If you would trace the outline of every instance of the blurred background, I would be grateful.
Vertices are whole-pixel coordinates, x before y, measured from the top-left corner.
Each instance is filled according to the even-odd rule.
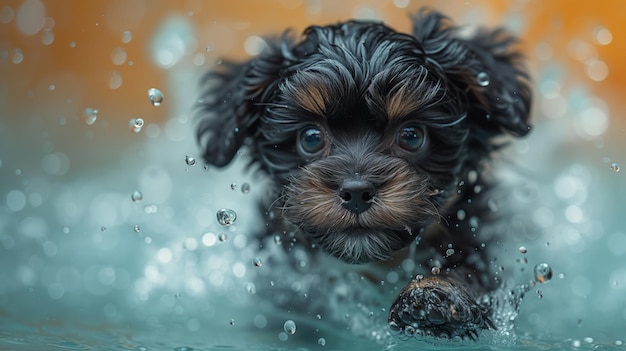
[[[410,31],[410,16],[424,6],[445,12],[469,34],[475,26],[503,26],[519,36],[534,81],[534,130],[530,137],[514,142],[505,155],[515,170],[501,172],[510,186],[511,202],[520,211],[511,224],[511,241],[502,249],[510,255],[504,263],[522,281],[533,279],[532,266],[545,261],[555,271],[551,282],[533,287],[522,303],[516,329],[519,339],[509,348],[621,348],[626,339],[626,170],[626,137],[626,91],[626,20],[623,1],[461,0],[420,1],[412,0],[234,0],[230,1],[100,0],[1,0],[0,5],[0,349],[75,349],[182,350],[259,345],[340,349],[344,345],[367,347],[372,344],[303,320],[296,335],[283,332],[284,316],[257,312],[249,298],[258,288],[251,283],[260,265],[251,263],[255,253],[245,234],[263,224],[250,200],[264,194],[263,177],[243,170],[243,160],[224,170],[203,167],[194,138],[191,112],[201,75],[225,60],[246,60],[264,48],[264,38],[278,36],[287,28],[298,34],[310,24],[328,24],[352,18],[379,20],[400,31]],[[215,212],[224,207],[237,210],[237,224],[226,228],[215,221]]]

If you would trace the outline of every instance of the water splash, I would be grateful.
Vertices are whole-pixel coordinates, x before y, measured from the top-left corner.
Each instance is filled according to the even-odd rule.
[[[189,166],[195,166],[196,162],[195,158],[194,157],[190,155],[186,155],[185,158],[185,163]]]
[[[163,93],[159,90],[155,88],[150,88],[148,91],[148,96],[150,101],[153,106],[157,107],[161,105],[163,101],[164,97]]]
[[[617,163],[613,163],[610,165],[610,169],[615,172],[619,172],[621,168],[619,164]]]
[[[93,125],[96,121],[98,117],[98,109],[90,108],[86,108],[83,112],[83,116],[85,121],[87,125]]]
[[[128,31],[124,31],[122,34],[122,42],[125,43],[130,43],[132,39],[132,32]]]
[[[248,183],[244,183],[241,185],[241,189],[242,193],[246,194],[250,192],[250,185]]]
[[[283,326],[284,330],[287,334],[292,335],[296,333],[296,323],[292,320],[286,320]]]
[[[551,280],[553,275],[553,273],[552,269],[550,265],[546,263],[539,263],[541,264],[537,264],[534,268],[534,272],[535,280],[540,283],[545,283]]]
[[[221,225],[226,226],[228,226],[234,223],[237,217],[237,215],[235,211],[230,209],[219,209],[216,215],[218,221]]]
[[[143,198],[143,194],[139,191],[134,191],[131,195],[131,199],[133,202],[137,202],[142,200]]]
[[[142,129],[144,125],[144,120],[141,118],[133,118],[135,119],[130,119],[128,124],[129,128],[132,132],[137,133],[141,132]]]
[[[487,72],[479,72],[476,77],[477,81],[477,82],[480,86],[485,87],[489,85],[490,83],[490,78]]]

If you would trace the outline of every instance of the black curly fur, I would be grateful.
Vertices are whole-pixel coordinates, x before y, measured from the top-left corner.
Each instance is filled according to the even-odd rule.
[[[319,244],[322,250],[349,263],[386,260],[421,236],[420,248],[434,250],[442,270],[442,282],[454,279],[446,291],[449,300],[474,298],[498,287],[489,274],[488,255],[476,235],[493,217],[486,195],[490,187],[488,160],[492,152],[500,147],[499,137],[503,135],[523,136],[528,133],[531,93],[522,55],[513,49],[516,39],[501,30],[479,30],[472,38],[459,38],[449,19],[437,12],[420,11],[413,19],[412,35],[399,33],[379,22],[349,21],[334,25],[309,27],[299,42],[284,35],[282,40],[268,43],[266,51],[246,63],[224,64],[221,71],[209,73],[202,82],[204,90],[197,108],[200,119],[197,136],[203,147],[206,162],[220,167],[229,163],[242,145],[249,139],[253,162],[273,179],[279,191],[272,200],[270,234],[295,229],[304,241]],[[429,325],[428,335],[473,335],[476,329],[491,325],[482,308],[469,304],[466,320]],[[371,198],[371,208],[362,213],[354,213],[342,207],[346,200],[336,194],[347,179],[370,185],[375,193]],[[399,146],[398,135],[408,126],[421,131],[424,143],[414,151]],[[302,150],[302,133],[312,127],[320,139],[321,148],[310,153]],[[409,308],[417,296],[426,296],[420,286],[417,291],[409,291],[393,305],[396,310]],[[401,318],[393,318],[399,328],[412,325]],[[488,84],[478,82],[478,74],[487,75]],[[447,248],[454,248],[454,255],[445,254]]]

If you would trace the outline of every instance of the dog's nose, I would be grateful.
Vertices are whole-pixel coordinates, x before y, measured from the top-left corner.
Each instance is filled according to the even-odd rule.
[[[340,198],[341,198],[343,207],[356,214],[359,214],[369,209],[376,194],[376,188],[371,182],[361,179],[346,179],[341,185],[338,192]]]

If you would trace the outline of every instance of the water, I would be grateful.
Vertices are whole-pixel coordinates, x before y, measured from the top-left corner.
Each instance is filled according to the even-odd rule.
[[[296,333],[296,323],[292,320],[286,320],[283,326],[284,331],[288,334],[292,335]]]
[[[143,194],[139,191],[134,191],[131,195],[131,200],[134,202],[141,201],[143,198]]]
[[[237,213],[234,211],[230,209],[220,209],[216,214],[218,222],[222,225],[224,226],[228,226],[234,223],[237,217]]]
[[[227,169],[192,167],[197,163],[192,120],[186,115],[196,95],[195,83],[204,69],[184,60],[194,47],[203,52],[205,40],[189,40],[190,25],[172,31],[180,19],[169,21],[149,49],[167,81],[134,86],[132,72],[142,66],[132,45],[145,42],[144,30],[123,28],[99,56],[107,58],[102,75],[93,79],[102,88],[87,87],[71,70],[33,78],[33,64],[53,53],[34,51],[39,44],[47,50],[62,47],[74,56],[90,45],[78,35],[64,36],[60,17],[55,28],[43,27],[29,42],[6,44],[4,56],[14,77],[0,83],[1,91],[11,91],[11,99],[0,93],[0,302],[0,350],[272,350],[276,349],[327,350],[625,350],[626,234],[623,210],[626,206],[626,187],[623,173],[624,125],[619,104],[582,88],[590,81],[565,82],[562,71],[547,64],[535,73],[537,99],[534,129],[530,138],[513,143],[496,163],[505,192],[489,206],[516,214],[501,229],[507,239],[496,244],[498,270],[515,293],[495,295],[498,330],[482,332],[477,342],[466,340],[437,340],[393,334],[385,323],[388,309],[411,261],[383,273],[384,279],[375,285],[366,280],[368,266],[338,270],[336,265],[298,252],[296,262],[286,262],[280,253],[292,244],[292,237],[276,234],[263,243],[263,251],[251,236],[263,226],[255,201],[269,189],[263,176],[244,170],[250,156],[245,149]],[[115,89],[108,89],[111,50],[119,45],[137,64],[119,60],[125,81]],[[617,41],[618,32],[600,28],[592,37],[603,46]],[[155,109],[159,94],[144,96],[152,84],[169,93],[166,103]],[[596,62],[586,74],[595,81],[604,77]],[[477,85],[490,87],[489,77],[476,76]],[[31,22],[43,26],[52,12],[40,12],[43,20]],[[121,104],[122,95],[137,96],[137,100]],[[319,311],[318,303],[332,304],[333,310]],[[455,214],[461,219],[472,221],[468,211]],[[439,272],[435,262],[424,269]],[[94,24],[87,34],[89,39],[96,33]],[[17,27],[12,24],[5,26],[7,33]]]
[[[150,101],[152,105],[156,107],[161,106],[162,103],[164,98],[163,93],[159,90],[155,88],[150,88],[148,91],[148,96]]]
[[[196,162],[195,158],[194,157],[190,155],[186,155],[185,158],[185,163],[189,166],[195,166]]]
[[[484,72],[481,72],[476,75],[477,82],[480,86],[485,87],[489,85],[490,83],[490,79],[488,73]]]
[[[135,133],[140,133],[144,125],[144,120],[141,118],[134,118],[129,120],[128,125],[130,130]]]
[[[535,280],[540,283],[545,283],[551,280],[553,275],[553,272],[551,266],[546,263],[540,263],[535,266],[534,269]]]
[[[250,184],[246,183],[244,183],[241,185],[241,189],[242,193],[249,193],[250,191]]]
[[[98,115],[98,110],[93,108],[86,108],[83,113],[83,114],[86,124],[91,125],[95,123],[97,119]]]

